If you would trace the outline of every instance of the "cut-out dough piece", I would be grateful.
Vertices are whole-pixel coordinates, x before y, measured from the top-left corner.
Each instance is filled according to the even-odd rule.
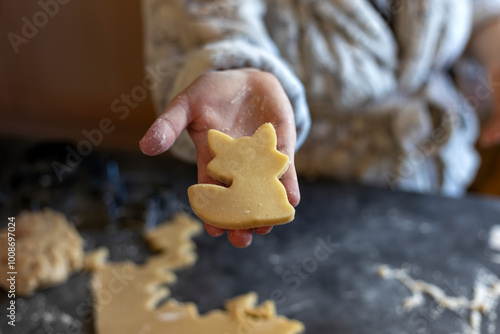
[[[198,333],[211,334],[234,333],[277,334],[296,334],[304,331],[304,327],[301,322],[276,315],[275,306],[272,301],[266,301],[257,306],[257,295],[253,292],[226,301],[225,311],[215,310],[200,316],[195,303],[183,303],[170,299],[158,306],[161,300],[170,294],[167,285],[175,282],[176,276],[172,270],[193,264],[196,259],[195,245],[190,238],[202,230],[201,224],[185,214],[179,214],[169,223],[163,224],[156,229],[146,233],[146,239],[159,253],[151,257],[141,266],[128,261],[119,263],[108,263],[103,266],[97,266],[91,281],[91,288],[94,301],[95,331],[102,334],[127,333]]]
[[[162,224],[153,230],[146,232],[144,236],[152,248],[156,251],[160,252],[161,256],[150,257],[147,262],[154,266],[157,261],[159,266],[171,270],[183,268],[193,265],[196,261],[197,255],[195,251],[196,246],[191,237],[198,234],[203,230],[200,223],[189,215],[183,212],[179,212],[167,223]]]
[[[285,188],[279,179],[286,171],[289,165],[289,157],[276,149],[277,140],[274,128],[271,123],[265,123],[250,137],[243,137],[236,139],[216,130],[208,130],[208,142],[210,153],[214,158],[207,166],[207,175],[229,186],[228,188],[223,186],[208,184],[199,184],[189,187],[188,194],[191,206],[198,217],[207,223],[220,228],[229,229],[244,229],[288,223],[294,219],[295,210],[288,200]]]
[[[104,266],[107,261],[109,257],[109,252],[108,248],[104,247],[99,247],[99,248],[92,250],[85,254],[84,267],[85,270],[91,272],[96,270],[99,268]]]
[[[8,270],[7,233],[7,227],[0,231],[0,242],[2,246],[0,252],[0,286],[8,290],[7,272],[17,272],[16,279],[16,294],[20,296],[29,296],[37,289],[56,285],[65,282],[71,274],[82,269],[84,262],[83,240],[75,228],[66,218],[63,214],[47,209],[40,212],[23,212],[16,218],[16,229],[14,233],[16,237],[16,259],[15,270]]]

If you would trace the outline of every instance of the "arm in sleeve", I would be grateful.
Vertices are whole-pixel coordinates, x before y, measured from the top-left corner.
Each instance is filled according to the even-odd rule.
[[[211,71],[251,67],[272,73],[280,82],[291,102],[294,111],[297,133],[297,149],[304,142],[310,127],[310,118],[303,85],[292,71],[279,56],[279,52],[267,33],[263,20],[266,5],[261,1],[251,0],[193,1],[171,0],[143,0],[144,36],[144,52],[147,66],[158,69],[162,73],[168,73],[168,77],[151,90],[157,112],[161,112],[170,101],[204,72]]]

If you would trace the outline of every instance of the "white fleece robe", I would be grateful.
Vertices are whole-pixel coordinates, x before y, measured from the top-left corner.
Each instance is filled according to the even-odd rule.
[[[160,114],[170,100],[206,71],[252,67],[273,73],[281,83],[293,106],[297,131],[297,147],[303,146],[295,159],[299,174],[331,177],[421,192],[440,192],[451,195],[459,195],[473,179],[479,160],[474,148],[478,130],[476,114],[455,87],[448,73],[451,67],[463,53],[473,30],[500,16],[500,0],[267,0],[143,0],[144,50],[147,66],[158,66],[170,76],[153,90],[154,105]],[[173,153],[185,160],[195,161],[194,145],[184,131],[172,149]]]

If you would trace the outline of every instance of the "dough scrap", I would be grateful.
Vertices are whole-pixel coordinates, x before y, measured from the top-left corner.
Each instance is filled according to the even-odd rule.
[[[200,316],[195,303],[182,303],[170,298],[164,303],[160,302],[170,294],[167,285],[176,282],[176,276],[172,270],[193,265],[196,259],[195,245],[190,238],[202,230],[201,224],[185,214],[179,214],[169,223],[165,223],[156,229],[146,233],[145,237],[159,253],[150,257],[142,266],[129,261],[118,263],[108,263],[96,269],[91,280],[91,289],[94,300],[94,312],[96,332],[109,334],[118,333],[202,333],[206,334],[237,333],[274,334],[294,334],[302,332],[304,328],[302,323],[276,315],[275,306],[272,301],[266,301],[257,306],[257,295],[253,292],[230,299],[225,306],[226,311],[214,310]]]
[[[289,157],[276,149],[277,142],[275,130],[271,123],[265,123],[250,137],[243,137],[235,139],[221,132],[211,129],[208,133],[208,145],[213,159],[207,166],[207,175],[229,186],[228,188],[222,186],[210,184],[199,184],[189,187],[188,194],[191,206],[198,217],[205,222],[217,227],[228,229],[244,229],[288,223],[294,219],[295,210],[288,200],[285,188],[279,179],[286,171],[289,165]]]
[[[22,212],[16,219],[16,229],[14,233],[16,238],[16,294],[20,296],[29,296],[37,289],[64,283],[71,274],[82,269],[84,262],[83,240],[73,225],[68,221],[64,215],[49,209],[45,209],[40,212]],[[0,241],[2,245],[0,253],[0,285],[8,291],[7,278],[8,266],[7,247],[7,228],[0,230]]]
[[[147,260],[153,264],[158,263],[158,265],[170,270],[184,268],[193,265],[196,261],[197,255],[195,250],[196,246],[191,237],[200,233],[203,229],[200,223],[184,212],[179,212],[167,223],[162,224],[155,229],[151,231],[146,232],[144,236],[153,250],[160,252],[159,256],[151,257]]]
[[[84,261],[84,269],[87,271],[94,271],[101,267],[103,267],[107,261],[109,257],[109,252],[108,248],[104,247],[100,247],[98,248],[93,250],[86,253]]]

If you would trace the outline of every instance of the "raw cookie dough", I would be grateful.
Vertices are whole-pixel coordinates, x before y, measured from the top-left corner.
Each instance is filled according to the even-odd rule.
[[[68,222],[63,214],[45,208],[42,212],[23,212],[16,218],[16,229],[14,233],[16,238],[16,262],[15,266],[16,278],[16,294],[20,296],[27,296],[32,294],[36,289],[56,285],[66,281],[71,274],[82,269],[84,261],[83,240],[72,224]],[[7,268],[8,263],[7,250],[7,228],[0,230],[0,242],[2,246],[0,252],[0,286],[8,290],[6,273],[12,271]]]
[[[289,165],[289,160],[287,156],[276,149],[277,140],[274,128],[271,123],[265,123],[250,137],[243,137],[234,139],[223,133],[212,129],[208,133],[208,145],[213,159],[207,166],[207,175],[229,186],[228,188],[222,186],[209,184],[199,184],[189,187],[188,192],[190,204],[200,219],[214,226],[226,229],[244,229],[288,223],[293,220],[295,211],[288,201],[286,191],[279,179],[286,171]]]
[[[170,270],[174,270],[191,266],[196,262],[197,256],[195,250],[196,246],[191,237],[200,233],[202,230],[200,223],[184,212],[179,212],[167,223],[161,225],[151,231],[146,232],[144,236],[150,245],[152,249],[161,253],[154,257],[150,257],[147,263],[155,264],[158,261],[158,265]]]
[[[99,248],[92,250],[85,254],[84,265],[84,269],[91,272],[96,270],[99,268],[104,266],[107,261],[109,257],[109,252],[108,248],[104,247],[99,247]]]
[[[141,266],[129,261],[118,263],[108,263],[96,269],[91,281],[91,288],[94,300],[95,322],[96,332],[109,334],[118,333],[159,333],[202,333],[207,334],[238,333],[295,334],[303,331],[302,323],[276,315],[274,303],[268,300],[257,306],[257,294],[250,293],[232,299],[226,302],[225,311],[215,310],[203,315],[199,315],[196,305],[192,303],[180,303],[172,298],[160,304],[161,300],[170,294],[166,285],[175,283],[176,277],[172,270],[191,266],[196,261],[195,245],[191,240],[192,236],[202,231],[201,224],[185,214],[178,214],[173,220],[146,234],[146,238],[159,253],[151,257]]]

